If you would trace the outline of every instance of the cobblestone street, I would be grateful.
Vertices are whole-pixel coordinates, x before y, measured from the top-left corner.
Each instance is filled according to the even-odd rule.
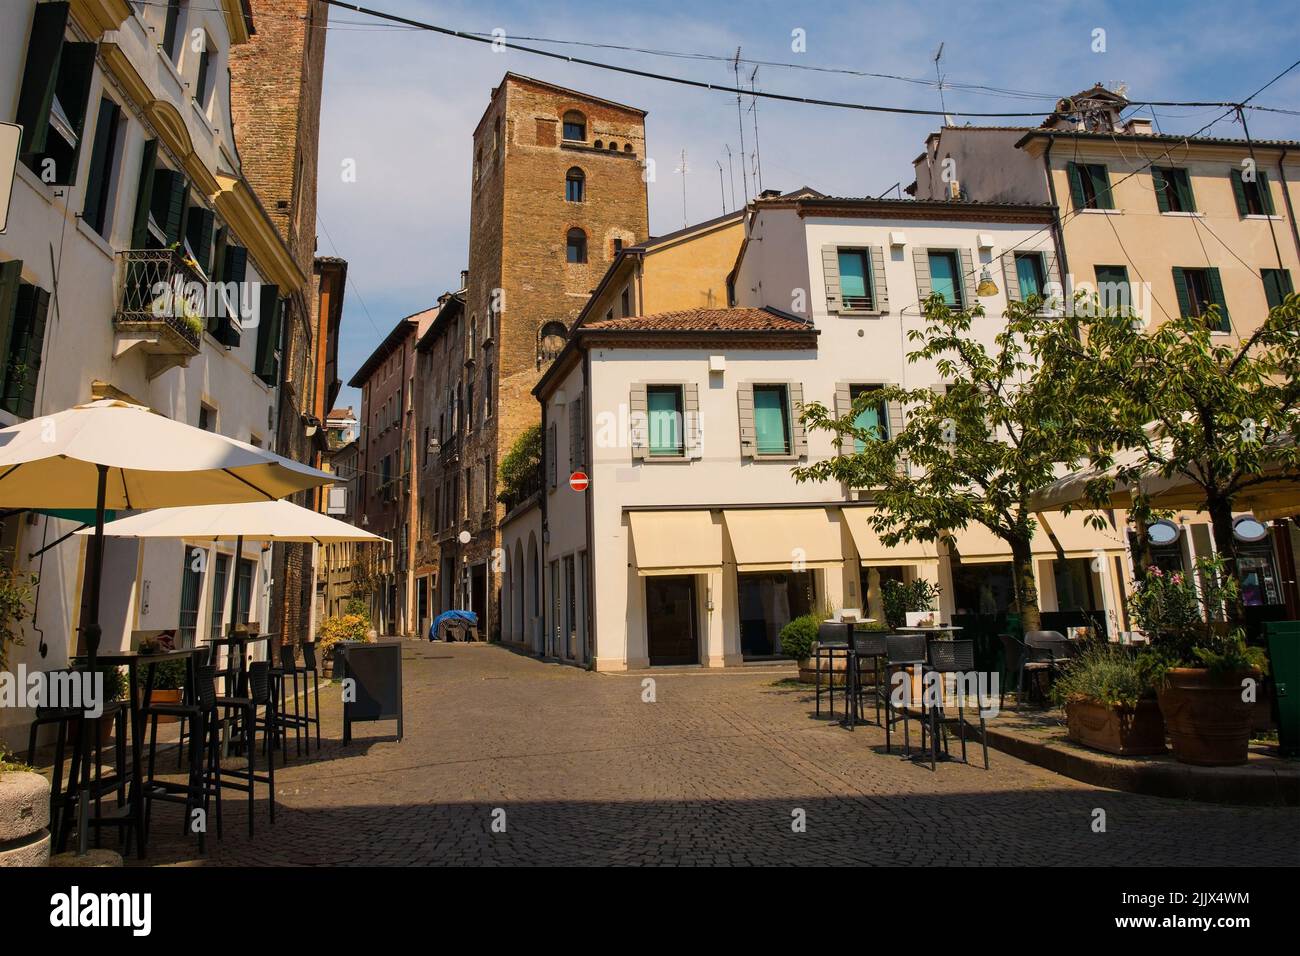
[[[258,800],[256,840],[248,840],[243,802],[232,792],[225,801],[225,838],[200,861],[193,841],[179,837],[180,808],[160,806],[155,813],[149,862],[241,864],[936,864],[983,865],[1083,864],[1104,866],[1300,864],[1300,814],[1285,808],[1238,808],[1187,803],[1093,788],[992,751],[991,768],[941,763],[937,773],[884,753],[884,733],[871,725],[850,733],[829,721],[814,721],[811,692],[777,683],[791,672],[768,668],[655,672],[657,703],[642,702],[642,675],[601,675],[530,659],[498,646],[409,643],[405,648],[405,740],[395,742],[392,723],[357,725],[351,745],[342,746],[338,687],[325,686],[322,701],[324,748],[275,769],[279,803],[276,826],[268,825],[264,800]],[[1106,812],[1106,833],[1092,832],[1095,808]],[[806,832],[792,832],[793,811],[806,811]],[[505,813],[505,833],[492,832],[493,813]]]

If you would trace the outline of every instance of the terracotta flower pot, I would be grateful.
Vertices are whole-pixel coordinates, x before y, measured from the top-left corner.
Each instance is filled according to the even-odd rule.
[[[821,660],[821,681],[823,687],[832,685],[837,688],[845,686],[847,674],[846,669],[847,657],[842,653],[838,653],[833,660],[833,664],[825,659]],[[817,664],[813,657],[798,659],[799,681],[806,684],[815,685],[818,677]]]
[[[1246,763],[1254,704],[1242,701],[1242,681],[1249,677],[1259,681],[1260,671],[1251,669],[1216,675],[1206,668],[1173,668],[1168,671],[1165,685],[1158,691],[1159,705],[1172,745],[1174,755],[1180,762],[1205,766],[1225,766]]]
[[[1159,706],[1155,700],[1139,700],[1136,708],[1123,705],[1110,705],[1091,700],[1073,700],[1066,703],[1069,739],[1084,746],[1113,754],[1126,756],[1163,754],[1165,750],[1165,728]]]

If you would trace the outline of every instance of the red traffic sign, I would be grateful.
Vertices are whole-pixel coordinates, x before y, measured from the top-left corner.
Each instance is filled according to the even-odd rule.
[[[581,492],[586,490],[590,482],[588,475],[581,471],[575,471],[570,475],[569,484],[572,490]]]

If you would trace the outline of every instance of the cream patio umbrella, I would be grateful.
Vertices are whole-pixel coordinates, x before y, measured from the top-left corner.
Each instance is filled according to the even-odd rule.
[[[93,670],[100,640],[99,611],[103,558],[104,510],[145,509],[276,500],[307,489],[331,483],[334,476],[251,445],[166,418],[145,407],[118,400],[105,399],[87,403],[0,430],[0,508],[43,509],[96,509],[95,527],[90,556],[89,622],[84,628],[89,665]]]

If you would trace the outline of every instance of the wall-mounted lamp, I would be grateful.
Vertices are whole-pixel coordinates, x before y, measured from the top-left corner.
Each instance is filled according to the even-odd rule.
[[[994,281],[988,268],[984,267],[981,272],[979,282],[976,291],[976,296],[985,297],[995,295],[999,292],[998,287]]]

